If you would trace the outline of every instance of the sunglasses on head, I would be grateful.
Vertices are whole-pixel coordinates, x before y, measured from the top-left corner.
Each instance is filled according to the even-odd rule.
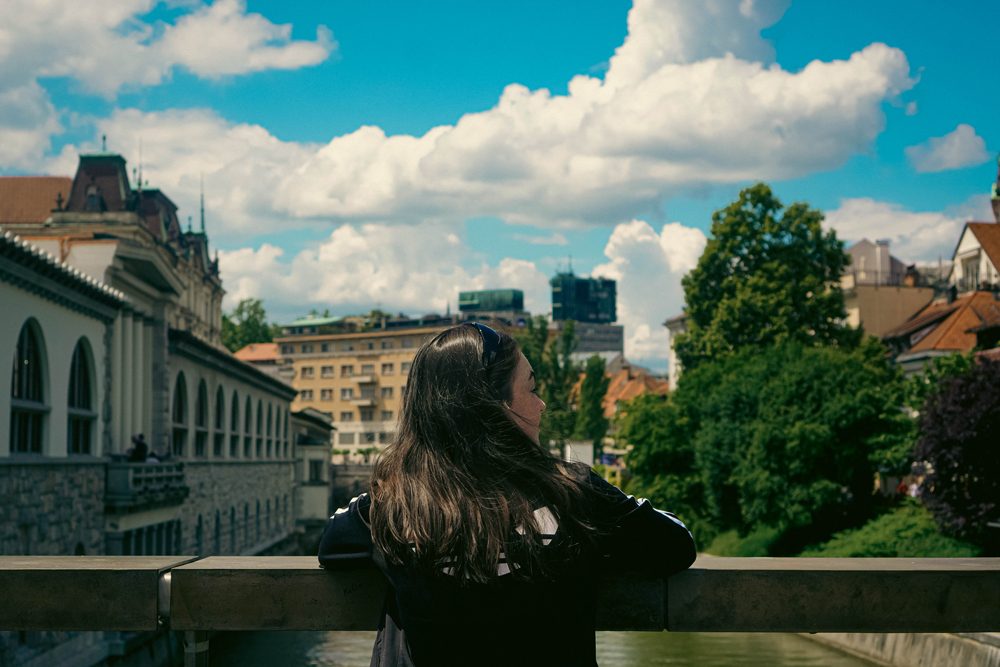
[[[501,342],[499,334],[493,329],[487,326],[478,323],[474,323],[479,332],[483,341],[483,360],[484,366],[488,366],[495,358]]]

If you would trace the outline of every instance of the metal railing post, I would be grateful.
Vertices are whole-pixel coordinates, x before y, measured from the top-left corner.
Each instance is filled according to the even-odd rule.
[[[209,633],[206,631],[185,631],[184,636],[184,667],[208,667],[209,663]]]

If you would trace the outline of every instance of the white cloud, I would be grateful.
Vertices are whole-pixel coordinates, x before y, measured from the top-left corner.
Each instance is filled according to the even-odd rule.
[[[557,245],[564,246],[569,244],[569,242],[563,233],[555,232],[549,236],[535,236],[523,234],[513,234],[512,238],[516,240],[527,242],[534,245]]]
[[[410,224],[418,220],[456,221],[475,216],[497,216],[508,222],[550,227],[606,224],[653,211],[673,194],[708,184],[785,179],[838,167],[853,155],[866,152],[885,124],[882,103],[914,85],[904,53],[876,43],[842,61],[812,62],[796,73],[768,63],[774,53],[758,31],[781,16],[783,2],[638,0],[629,14],[629,35],[610,60],[605,78],[574,76],[566,96],[511,84],[491,110],[464,115],[454,126],[435,127],[422,136],[390,135],[369,125],[318,146],[279,141],[262,128],[227,122],[208,110],[145,114],[135,110],[119,111],[96,125],[123,146],[137,146],[139,137],[171,136],[158,153],[156,177],[183,208],[196,202],[196,181],[183,177],[203,171],[214,192],[242,191],[243,199],[225,196],[224,225],[245,234],[263,231],[271,220],[282,218],[303,225],[378,222]],[[259,138],[244,147],[240,137],[248,133]],[[275,165],[275,169],[247,167],[248,163]]]
[[[37,82],[31,81],[21,86],[5,89],[0,88],[0,167],[29,168],[41,162],[44,155],[50,148],[50,136],[63,130],[56,110],[45,92]]]
[[[485,263],[473,268],[464,268],[463,260],[469,257],[469,250],[449,225],[434,223],[388,227],[376,224],[340,226],[316,248],[302,251],[288,262],[282,262],[284,251],[270,244],[231,251],[220,251],[220,268],[228,292],[224,306],[230,308],[243,298],[252,297],[302,310],[339,306],[358,307],[362,310],[379,305],[384,309],[414,314],[434,311],[444,313],[449,303],[454,311],[460,290],[503,288],[522,289],[525,294],[525,306],[530,312],[543,313],[549,310],[548,278],[531,262],[506,257],[494,267]]]
[[[974,128],[967,124],[959,124],[955,130],[941,137],[932,137],[923,143],[905,148],[904,152],[918,173],[937,172],[979,165],[989,160],[990,156],[986,149],[985,140],[976,134]]]
[[[104,3],[64,1],[2,0],[0,7],[4,19],[0,34],[0,88],[20,86],[40,77],[73,77],[89,91],[112,97],[124,85],[157,85],[170,76],[173,67],[182,66],[201,77],[214,78],[228,74],[240,74],[267,69],[294,69],[323,62],[337,46],[327,27],[319,26],[316,41],[290,39],[291,25],[275,25],[259,14],[247,12],[244,0],[217,0],[209,5],[198,1],[182,4],[188,10],[172,24],[148,21],[144,18],[158,3],[154,0],[122,0]]]
[[[626,356],[631,360],[663,359],[668,356],[670,345],[669,334],[662,324],[668,318],[681,312],[684,302],[680,280],[682,276],[696,266],[706,244],[706,237],[700,230],[684,226],[677,222],[664,224],[659,234],[647,222],[635,220],[615,226],[604,251],[610,261],[595,268],[592,275],[615,279],[617,283],[618,322],[625,326],[626,341],[625,348]]]
[[[846,240],[850,245],[864,238],[890,240],[890,253],[907,263],[922,260],[935,260],[940,256],[950,258],[965,222],[971,220],[993,220],[988,195],[975,195],[958,206],[950,207],[942,212],[909,212],[899,204],[874,200],[869,198],[842,199],[839,209],[827,211],[824,227],[836,229],[839,238]]]

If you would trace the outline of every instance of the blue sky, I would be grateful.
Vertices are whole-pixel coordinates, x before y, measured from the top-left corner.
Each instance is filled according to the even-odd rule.
[[[998,3],[735,0],[673,0],[473,3],[176,1],[126,0],[113,6],[65,1],[42,8],[27,0],[4,0],[0,69],[0,173],[73,173],[77,153],[99,148],[101,134],[136,167],[141,139],[145,176],[180,204],[182,216],[196,214],[198,176],[205,177],[209,233],[220,253],[229,300],[256,295],[279,321],[319,308],[344,313],[381,307],[416,313],[455,307],[459,289],[519,286],[536,313],[548,310],[547,278],[571,256],[574,270],[617,278],[629,357],[663,370],[669,342],[659,323],[684,307],[678,279],[698,259],[713,211],[730,202],[741,187],[760,179],[771,184],[785,203],[803,199],[824,210],[842,238],[890,238],[893,253],[907,262],[949,257],[964,220],[990,217],[988,198],[1000,142],[992,116],[997,105],[991,30],[1000,20]]]

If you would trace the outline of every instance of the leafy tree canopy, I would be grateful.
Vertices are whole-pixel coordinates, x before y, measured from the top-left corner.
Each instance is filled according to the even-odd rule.
[[[913,454],[915,460],[929,464],[930,470],[922,485],[921,497],[943,530],[953,535],[979,541],[984,538],[987,523],[1000,521],[1000,458],[997,451],[998,435],[1000,431],[1000,361],[981,359],[960,376],[939,380],[939,389],[929,394],[921,412],[920,425],[921,435]]]
[[[667,509],[688,512],[687,520],[707,522],[715,530],[737,529],[743,534],[762,525],[786,528],[802,546],[823,539],[835,530],[857,525],[871,516],[873,473],[884,463],[906,455],[911,420],[899,410],[901,375],[885,361],[885,348],[872,336],[857,348],[813,347],[792,340],[762,350],[748,347],[685,372],[666,404],[655,404],[647,399],[630,401],[622,424],[622,440],[634,446],[627,463],[637,475],[637,486]],[[699,540],[704,545],[711,540],[712,530],[703,526]]]
[[[607,392],[610,380],[606,373],[606,365],[604,359],[599,356],[595,355],[587,360],[584,377],[581,382],[574,437],[593,441],[595,446],[599,446],[601,440],[608,430],[608,420],[604,415],[603,400]]]
[[[248,298],[240,301],[232,313],[223,314],[221,336],[222,342],[230,351],[235,352],[250,344],[273,342],[273,338],[281,334],[281,327],[277,324],[268,324],[262,300]]]
[[[696,267],[682,279],[686,303],[687,333],[676,336],[674,348],[684,369],[693,369],[701,362],[747,347],[759,349],[786,341],[797,341],[806,345],[828,344],[857,345],[862,334],[842,323],[845,314],[843,295],[837,283],[849,259],[833,230],[824,233],[821,227],[822,213],[805,203],[795,203],[786,209],[767,185],[760,183],[741,191],[737,200],[713,214],[710,239]]]

